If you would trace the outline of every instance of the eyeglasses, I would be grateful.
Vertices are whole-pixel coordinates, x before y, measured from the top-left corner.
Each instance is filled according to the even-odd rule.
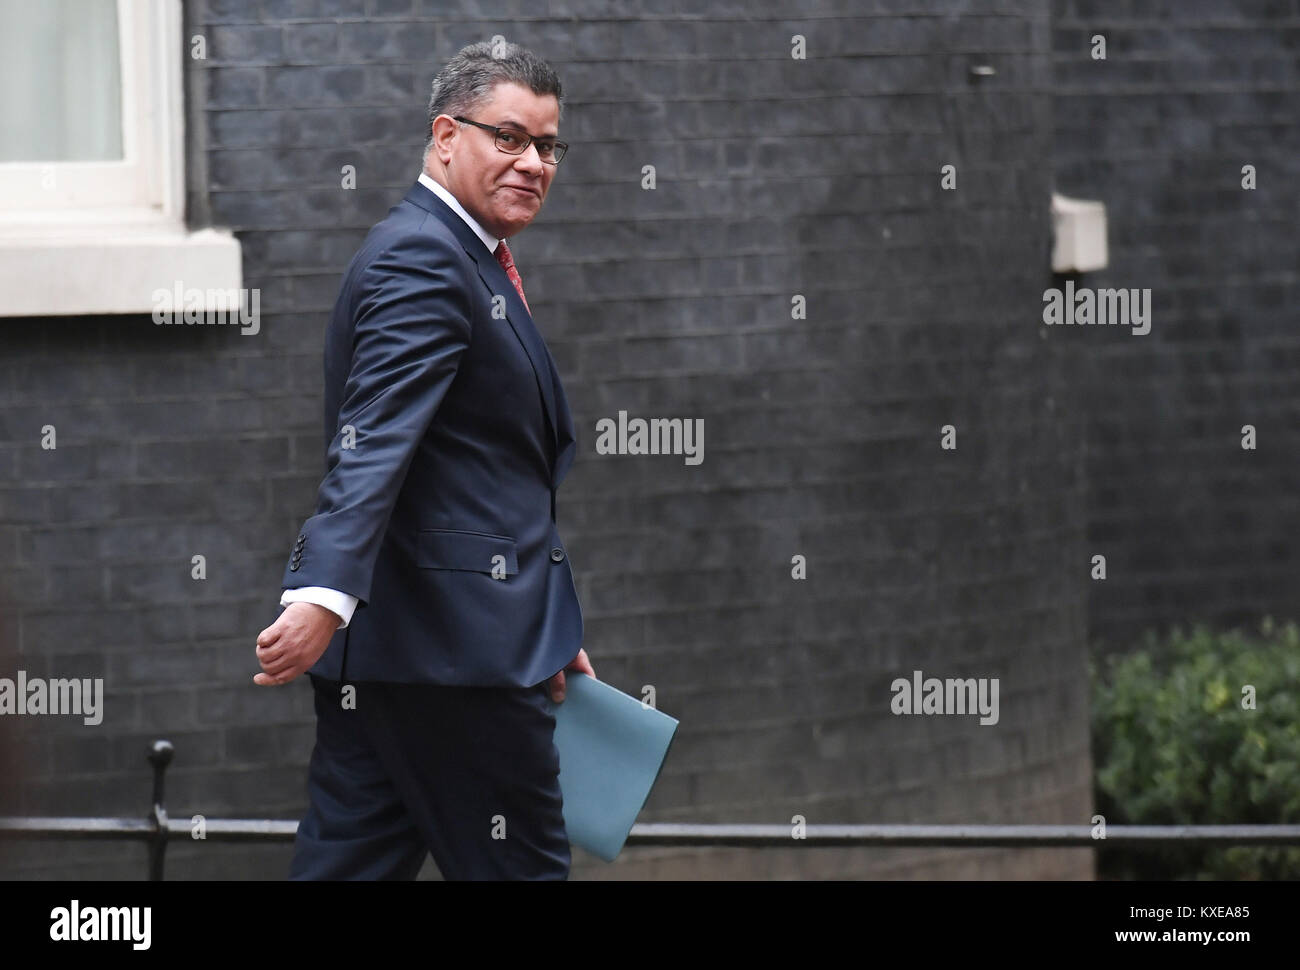
[[[454,120],[494,133],[496,148],[506,154],[519,155],[526,151],[530,144],[535,143],[540,160],[547,164],[558,165],[567,151],[568,144],[553,138],[535,138],[526,132],[516,129],[486,125],[461,116],[455,116]]]

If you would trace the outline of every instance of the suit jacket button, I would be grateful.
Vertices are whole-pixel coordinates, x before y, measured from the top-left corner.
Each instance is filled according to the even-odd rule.
[[[563,561],[565,555],[563,550],[557,547],[551,549],[550,556],[552,561],[558,563]]]

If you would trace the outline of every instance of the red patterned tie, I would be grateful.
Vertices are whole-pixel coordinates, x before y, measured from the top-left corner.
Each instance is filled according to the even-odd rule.
[[[531,315],[524,292],[520,275],[516,268],[510,251],[504,239],[499,241],[496,251],[497,259],[517,291],[526,308]]]

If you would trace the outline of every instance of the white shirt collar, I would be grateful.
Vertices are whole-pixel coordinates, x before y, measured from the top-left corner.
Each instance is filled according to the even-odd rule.
[[[498,240],[489,235],[480,225],[463,207],[448,190],[425,172],[420,172],[418,180],[421,184],[432,191],[454,211],[474,232],[480,239],[489,251],[495,253],[498,244]]]

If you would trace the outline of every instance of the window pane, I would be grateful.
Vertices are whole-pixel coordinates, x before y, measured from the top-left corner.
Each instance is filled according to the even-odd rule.
[[[0,127],[0,162],[122,160],[123,156],[120,65],[116,0],[0,0]]]

